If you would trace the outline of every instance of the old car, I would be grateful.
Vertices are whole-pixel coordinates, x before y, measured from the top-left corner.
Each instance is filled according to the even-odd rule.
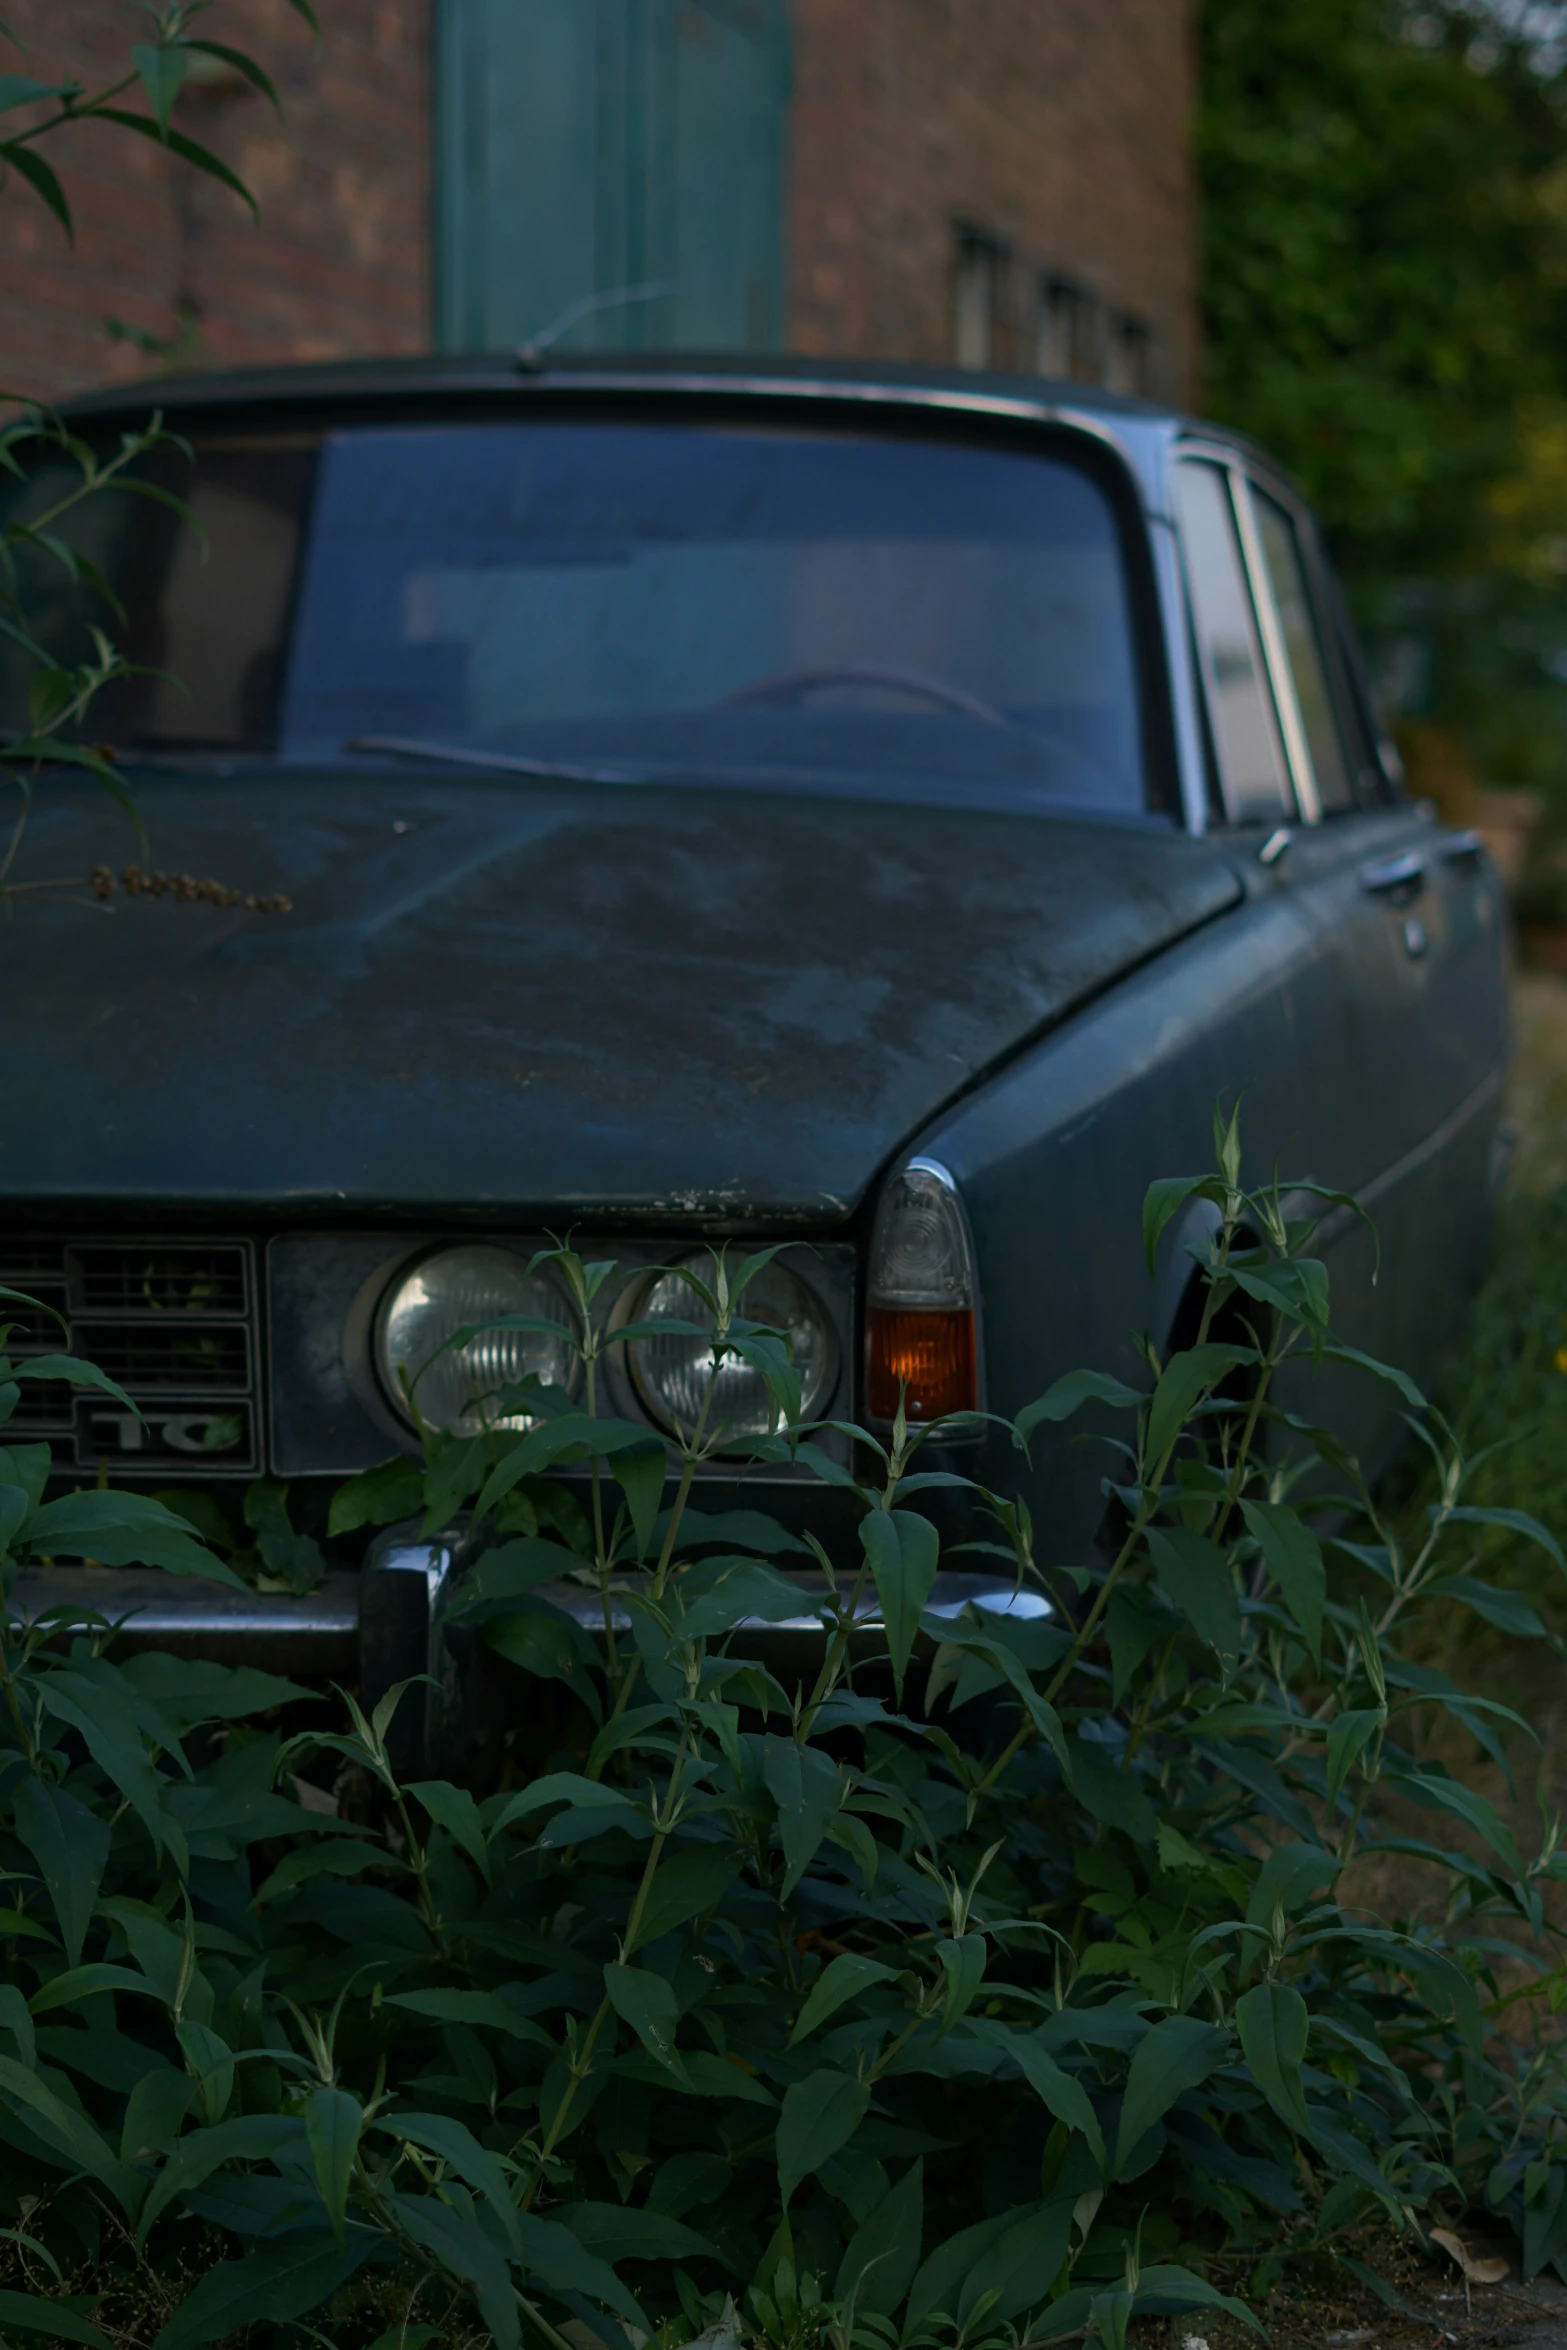
[[[752,1310],[790,1335],[808,1419],[863,1422],[1018,1407],[1080,1362],[1141,1377],[1132,1333],[1177,1334],[1192,1275],[1189,1223],[1167,1233],[1152,1289],[1137,1244],[1144,1185],[1209,1163],[1214,1102],[1243,1093],[1248,1162],[1353,1194],[1322,1232],[1342,1336],[1423,1376],[1437,1362],[1483,1259],[1506,1046],[1502,904],[1481,842],[1405,798],[1312,517],[1262,451],[1176,413],[1042,380],[814,361],[436,359],[186,379],[82,400],[73,427],[108,446],[157,406],[178,437],[147,462],[177,505],[107,493],[81,512],[80,542],[125,602],[128,676],[93,711],[149,833],[146,853],[91,777],[45,777],[12,878],[108,875],[105,903],[40,892],[6,925],[0,1280],[49,1304],[141,1409],[40,1382],[24,1409],[64,1478],[236,1490],[262,1474],[289,1481],[296,1523],[318,1529],[337,1483],[415,1442],[404,1381],[454,1329],[510,1314],[564,1316],[552,1274],[529,1263],[547,1234],[621,1262],[641,1320],[691,1304],[669,1266],[781,1241]],[[1029,1466],[981,1424],[951,1450],[966,1472],[1027,1491],[1046,1557],[1093,1539],[1106,1463],[1090,1444],[1041,1442]],[[178,1599],[301,1659],[340,1654],[359,1609],[343,1554],[308,1597]],[[434,1424],[469,1427],[507,1376],[570,1377],[566,1348],[514,1331],[447,1352],[420,1392]],[[700,1342],[648,1336],[625,1350],[612,1405],[664,1433],[691,1422],[714,1370]],[[744,1492],[787,1516],[842,1506],[783,1467],[751,1472]],[[46,641],[80,645],[92,594],[41,572]],[[768,1421],[761,1384],[730,1361],[721,1406],[738,1440]],[[1378,1456],[1393,1425],[1367,1382],[1332,1403]]]

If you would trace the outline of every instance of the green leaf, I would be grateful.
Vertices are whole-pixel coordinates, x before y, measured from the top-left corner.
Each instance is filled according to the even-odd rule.
[[[940,1545],[936,1529],[929,1520],[910,1512],[873,1510],[861,1520],[858,1533],[875,1581],[892,1665],[895,1692],[901,1703],[903,1682],[914,1640],[939,1565]]]
[[[1421,1412],[1426,1410],[1426,1399],[1414,1381],[1400,1369],[1386,1364],[1351,1346],[1336,1342],[1322,1347],[1320,1359],[1360,1369],[1395,1388],[1412,1409]]]
[[[1345,1779],[1366,1745],[1387,1720],[1386,1707],[1349,1709],[1337,1715],[1329,1727],[1326,1746],[1326,1795],[1330,1807],[1336,1803]]]
[[[831,1756],[816,1746],[798,1746],[793,1739],[770,1734],[763,1740],[762,1773],[764,1781],[777,1806],[779,1830],[786,1866],[779,1894],[784,1901],[790,1897],[820,1846],[848,1788],[843,1773]]]
[[[964,2321],[970,2317],[982,2292],[994,2292],[997,2297],[985,2314],[990,2324],[999,2326],[1046,2301],[1060,2277],[1068,2256],[1076,2197],[1066,2195],[1012,2217],[965,2279],[959,2303]]]
[[[1514,1508],[1461,1505],[1447,1510],[1445,1514],[1449,1522],[1468,1523],[1502,1528],[1520,1535],[1545,1550],[1557,1567],[1567,1575],[1567,1562],[1559,1542],[1541,1522],[1529,1513]]]
[[[1305,2105],[1301,2071],[1307,2044],[1308,2014],[1304,1998],[1292,1987],[1275,1981],[1254,1986],[1236,2002],[1235,2019],[1245,2059],[1260,2090],[1278,2115],[1295,2133],[1311,2138],[1312,2132]]]
[[[139,1420],[144,1415],[124,1389],[92,1363],[65,1354],[46,1354],[23,1358],[12,1365],[13,1376],[23,1379],[56,1381],[95,1389],[108,1395]]]
[[[79,85],[69,83],[51,84],[21,74],[0,74],[0,112],[10,111],[27,104],[74,95]]]
[[[1085,2087],[1059,2065],[1043,2044],[1042,2035],[1021,2030],[1015,2025],[980,2019],[969,2026],[974,2033],[990,2040],[1015,2060],[1031,2088],[1052,2115],[1082,2135],[1102,2171],[1107,2154],[1099,2122]]]
[[[668,1457],[664,1443],[656,1440],[647,1445],[620,1451],[610,1461],[611,1473],[625,1495],[636,1541],[636,1554],[639,1560],[645,1557],[651,1544],[662,1501],[667,1472]]]
[[[605,1988],[615,2010],[635,2032],[654,2059],[683,2084],[686,2075],[676,2044],[680,2012],[672,1986],[666,1979],[650,1971],[611,1962],[604,1967]]]
[[[904,2322],[905,2338],[919,2334],[931,2316],[941,2314],[956,2323],[966,2278],[981,2273],[990,2249],[1017,2219],[1031,2212],[1031,2206],[1018,2206],[968,2227],[948,2238],[927,2256],[913,2283]]]
[[[1291,1915],[1305,1906],[1316,1889],[1338,1877],[1342,1865],[1336,1854],[1316,1843],[1281,1843],[1270,1847],[1247,1898],[1246,1921],[1270,1929],[1276,1907]]]
[[[607,2261],[650,2259],[663,2263],[691,2257],[721,2258],[711,2240],[674,2219],[664,2210],[568,2199],[557,2206],[557,2218],[587,2251]]]
[[[48,162],[31,147],[15,141],[0,143],[0,164],[8,166],[27,182],[59,220],[70,242],[74,245],[74,229],[69,205],[58,177]]]
[[[970,1933],[959,1939],[939,1938],[935,1948],[946,1978],[942,2028],[943,2033],[969,2010],[978,1994],[984,1976],[987,1953],[986,1937],[979,1933]]]
[[[109,2188],[127,2211],[133,2209],[137,2187],[88,2116],[63,2103],[34,2072],[9,2058],[0,2056],[0,2091],[15,2108],[21,2108],[31,2130],[47,2144],[55,2148],[69,2166],[97,2179]]]
[[[402,2228],[444,2269],[472,2284],[482,2321],[497,2350],[518,2350],[520,2335],[518,2311],[506,2258],[470,2213],[434,2196],[394,2193],[389,2199]]]
[[[1330,1281],[1326,1266],[1312,1259],[1295,1258],[1258,1266],[1232,1262],[1226,1269],[1229,1277],[1244,1294],[1273,1307],[1318,1335],[1327,1329]]]
[[[1139,1775],[1121,1767],[1099,1742],[1075,1733],[1069,1742],[1072,1765],[1072,1784],[1078,1798],[1095,1819],[1128,1835],[1135,1842],[1150,1846],[1156,1842],[1158,1819]]]
[[[490,1824],[489,1833],[493,1839],[517,1822],[553,1805],[566,1804],[576,1811],[598,1808],[628,1812],[633,1810],[624,1792],[573,1772],[548,1772],[508,1799]]]
[[[189,70],[189,58],[183,47],[137,44],[131,50],[132,60],[149,98],[160,133],[167,138],[171,110]]]
[[[795,2046],[850,2000],[872,1984],[896,1980],[895,1970],[864,1955],[846,1951],[831,1959],[812,1986],[790,2036],[789,2046]]]
[[[254,216],[259,217],[254,197],[244,183],[216,154],[172,128],[162,129],[155,121],[114,107],[98,106],[92,110],[92,119],[111,121],[167,147],[189,165],[226,186],[244,202]]]
[[[492,1877],[490,1855],[476,1801],[468,1790],[443,1781],[410,1782],[407,1792],[415,1796],[430,1816],[475,1863],[487,1885]]]
[[[500,2164],[463,2123],[453,2118],[426,2112],[380,2114],[375,2126],[441,2157],[472,2188],[482,2195],[499,2223],[516,2258],[524,2257],[519,2215]]]
[[[1480,1583],[1468,1577],[1455,1574],[1426,1585],[1421,1596],[1427,1599],[1450,1597],[1469,1607],[1484,1619],[1516,1638],[1539,1638],[1545,1635],[1546,1627],[1539,1615],[1522,1595],[1512,1590]]]
[[[36,1553],[92,1558],[107,1566],[140,1564],[216,1580],[244,1593],[244,1581],[193,1537],[187,1522],[150,1498],[124,1492],[91,1489],[66,1494],[39,1510],[28,1528],[28,1540]]]
[[[534,1427],[495,1466],[482,1488],[473,1509],[476,1522],[488,1516],[499,1500],[523,1479],[553,1467],[568,1455],[589,1452],[606,1459],[628,1449],[640,1451],[648,1447],[649,1429],[643,1424],[591,1416],[576,1410]],[[560,1336],[560,1325],[513,1316],[479,1328],[502,1330],[511,1327],[534,1329]],[[668,1333],[676,1327],[671,1322],[659,1326]]]
[[[15,2041],[19,2060],[30,2070],[36,2070],[36,2038],[33,2016],[23,1992],[15,1982],[0,1983],[0,2028],[9,2031]]]
[[[139,2214],[137,2241],[142,2244],[158,2215],[178,2198],[199,2186],[215,2171],[230,2162],[265,2160],[293,2146],[303,2150],[303,2124],[295,2116],[247,2115],[188,2133],[172,2150],[149,2191]]]
[[[252,1900],[259,1906],[320,1877],[350,1877],[371,1868],[386,1868],[396,1865],[385,1848],[347,1839],[314,1846],[297,1846],[285,1853],[282,1860],[255,1892]]]
[[[446,1528],[483,1481],[487,1462],[487,1440],[482,1434],[466,1438],[433,1433],[427,1438],[428,1462],[424,1483],[424,1512],[420,1530],[426,1538]]]
[[[727,1845],[689,1846],[663,1856],[643,1908],[638,1929],[637,1948],[644,1948],[715,1907],[740,1873],[740,1856]]]
[[[269,76],[257,61],[241,50],[212,40],[187,38],[182,45],[187,49],[211,56],[226,64],[245,78],[282,114],[281,105],[276,88]]]
[[[1297,1512],[1283,1504],[1242,1501],[1241,1507],[1248,1528],[1258,1542],[1269,1569],[1292,1616],[1302,1632],[1314,1664],[1320,1667],[1323,1616],[1326,1598],[1326,1573],[1320,1545]]]
[[[17,1787],[14,1799],[14,1833],[36,1861],[54,1909],[69,1968],[79,1965],[87,1931],[109,1854],[111,1837],[108,1823],[60,1787],[29,1774]]]
[[[222,2339],[244,2327],[263,2323],[284,2324],[321,2310],[367,2258],[381,2239],[367,2230],[343,2247],[315,2232],[291,2234],[276,2246],[264,2246],[237,2263],[225,2263],[207,2272],[155,2338],[152,2350],[197,2350],[197,2346]]]
[[[1429,1808],[1441,1808],[1465,1822],[1501,1856],[1511,1876],[1522,1877],[1525,1869],[1515,1839],[1492,1805],[1479,1793],[1458,1782],[1433,1773],[1400,1773],[1388,1773],[1389,1783]]]
[[[1241,1647],[1241,1619],[1239,1599],[1227,1556],[1210,1538],[1189,1528],[1149,1528],[1146,1537],[1160,1587],[1186,1618],[1201,1639],[1215,1652],[1227,1677],[1238,1661]]]
[[[380,1526],[419,1515],[424,1505],[424,1477],[418,1462],[403,1455],[354,1476],[335,1490],[329,1510],[327,1531],[330,1538],[349,1533],[367,1525]]]
[[[52,1976],[33,1994],[29,2009],[35,2017],[105,1992],[125,1992],[161,2000],[160,1988],[151,1978],[128,1967],[102,1962],[93,1962]]]
[[[832,2292],[835,2302],[852,2302],[859,2313],[891,2317],[906,2296],[919,2265],[923,2233],[923,2158],[918,2158],[857,2231],[843,2253]]]
[[[60,1670],[39,1679],[37,1699],[46,1712],[79,1732],[95,1761],[126,1798],[142,1820],[156,1851],[162,1852],[167,1825],[163,1814],[160,1783],[142,1744],[134,1718],[123,1704],[113,1702],[108,1692],[82,1682],[79,1676]]]
[[[832,2158],[852,2137],[870,2106],[870,2087],[841,2072],[825,2068],[790,2086],[783,2100],[775,2138],[780,2194],[786,2206],[800,2182]]]
[[[157,2065],[138,2080],[127,2098],[121,2132],[120,2157],[127,2164],[157,2160],[168,2141],[175,2138],[193,2099],[194,2085],[188,2076],[169,2065]]]
[[[1043,1423],[1055,1423],[1074,1415],[1085,1403],[1099,1402],[1121,1410],[1143,1403],[1144,1395],[1109,1375],[1080,1369],[1055,1382],[1043,1396],[1026,1406],[1013,1423],[1015,1441],[1024,1446],[1035,1428]]]
[[[692,1580],[701,1579],[694,1598],[690,1598],[679,1628],[682,1640],[715,1639],[744,1622],[782,1623],[812,1613],[812,1604],[795,1580],[759,1560],[740,1559],[726,1562],[706,1561],[692,1573]]]
[[[221,2122],[232,2097],[235,2069],[233,2054],[224,2040],[207,2025],[186,2017],[176,2026],[176,2036],[201,2103],[205,2120],[213,2127]]]
[[[1003,1640],[964,1625],[930,1619],[926,1626],[935,1639],[949,1647],[985,1660],[1008,1684],[1019,1699],[1034,1728],[1045,1737],[1055,1754],[1070,1785],[1072,1774],[1072,1760],[1061,1721],[1054,1708],[1037,1692],[1027,1671]]]
[[[1222,1206],[1224,1189],[1213,1176],[1160,1178],[1150,1184],[1144,1198],[1142,1217],[1143,1242],[1148,1272],[1153,1277],[1158,1243],[1168,1226],[1188,1199],[1195,1196],[1207,1198]]]
[[[616,2311],[642,2334],[651,2332],[646,2317],[607,2262],[593,2254],[560,2222],[543,2220],[533,2213],[518,2213],[515,2218],[522,2254],[531,2272],[558,2293],[572,2292],[589,2296],[604,2308]]]
[[[483,1625],[483,1639],[498,1654],[535,1677],[559,1680],[569,1687],[596,1723],[602,1720],[603,1706],[590,1673],[598,1661],[586,1633],[560,1611],[536,1601]]]
[[[1230,2054],[1229,2032],[1189,2016],[1179,2015],[1164,2017],[1141,2040],[1132,2057],[1120,2113],[1115,2154],[1115,2170],[1119,2174],[1143,2138],[1185,2091],[1201,2084]]]
[[[471,2028],[489,2028],[528,2043],[553,2048],[549,2035],[536,2023],[513,2008],[499,1992],[457,1988],[439,1988],[421,1991],[383,1994],[382,2005],[404,2008],[415,2014],[436,2022],[465,2024]]]
[[[12,2290],[0,2290],[0,2328],[12,2328],[46,2334],[60,2340],[94,2345],[96,2350],[115,2350],[111,2338],[100,2329],[60,2302]]]
[[[1149,1406],[1145,1444],[1145,1474],[1152,1480],[1197,1405],[1213,1392],[1230,1370],[1256,1360],[1255,1349],[1207,1343],[1172,1355],[1164,1366]]]
[[[304,2124],[315,2175],[339,2242],[343,2242],[347,2201],[364,2120],[358,2100],[344,2089],[325,2085],[314,2092],[304,2108]]]

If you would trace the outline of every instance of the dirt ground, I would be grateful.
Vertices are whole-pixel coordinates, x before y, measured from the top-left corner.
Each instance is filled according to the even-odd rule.
[[[1272,2350],[1433,2350],[1433,2345],[1461,2344],[1464,2350],[1567,2350],[1567,2288],[1548,2275],[1523,2286],[1513,2257],[1509,2279],[1493,2286],[1472,2285],[1467,2301],[1461,2280],[1450,2263],[1426,2258],[1407,2237],[1396,2244],[1355,2245],[1361,2259],[1370,2259],[1403,2300],[1403,2309],[1390,2308],[1353,2277],[1327,2260],[1315,2264],[1316,2274],[1296,2275],[1270,2297],[1262,2312]],[[1210,2319],[1200,2312],[1134,2325],[1130,2335],[1143,2334],[1138,2350],[1256,2350],[1258,2337],[1222,2313]],[[1468,2240],[1472,2255],[1516,2253],[1509,2237],[1483,2243],[1472,2235]]]

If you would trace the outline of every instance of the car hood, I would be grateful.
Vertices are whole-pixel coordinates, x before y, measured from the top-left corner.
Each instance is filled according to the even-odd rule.
[[[14,1202],[171,1202],[301,1213],[611,1213],[833,1221],[849,1213],[890,1155],[958,1094],[1083,998],[1234,901],[1240,883],[1221,852],[1150,826],[706,788],[603,787],[437,776],[262,774],[137,780],[149,868],[290,898],[286,915],[161,898],[18,895],[1,937],[7,1073],[0,1116],[0,1191]],[[128,861],[126,824],[94,786],[44,784],[15,880],[63,878]]]

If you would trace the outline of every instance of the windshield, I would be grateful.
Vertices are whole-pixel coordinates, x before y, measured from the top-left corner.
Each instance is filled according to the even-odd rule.
[[[726,425],[544,421],[353,428],[314,435],[197,438],[195,462],[164,452],[157,476],[188,512],[111,492],[79,511],[72,533],[117,591],[129,616],[118,637],[143,674],[113,687],[94,708],[92,731],[129,747],[268,753],[288,761],[336,761],[367,737],[564,762],[613,759],[630,770],[949,777],[1131,812],[1146,805],[1136,661],[1120,535],[1107,498],[1090,476],[1062,459],[944,441]],[[39,633],[60,653],[83,647],[91,598],[55,574]],[[3,678],[9,723],[22,725],[20,665]]]

